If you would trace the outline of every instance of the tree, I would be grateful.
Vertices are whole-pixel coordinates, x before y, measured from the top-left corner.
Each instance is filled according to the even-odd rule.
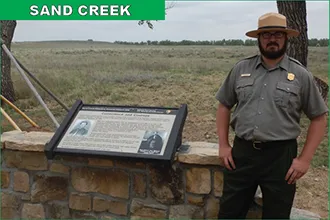
[[[289,41],[288,50],[288,54],[294,58],[298,60],[305,66],[307,66],[308,48],[307,22],[306,17],[307,13],[306,12],[306,1],[277,1],[277,6],[280,14],[282,14],[287,17],[288,28],[289,27],[297,30],[301,33],[298,37],[292,38]]]
[[[15,93],[12,80],[11,77],[11,61],[9,57],[6,53],[1,46],[1,70],[2,76],[1,81],[2,85],[1,90],[1,94],[10,101],[13,102],[15,101]],[[1,40],[6,46],[10,51],[12,41],[17,23],[15,20],[1,20],[0,22],[1,34]]]
[[[307,68],[308,50],[308,44],[309,44],[307,32],[308,28],[306,17],[307,16],[306,7],[306,1],[287,1],[277,0],[278,12],[283,15],[287,17],[287,23],[288,27],[298,30],[300,33],[299,37],[289,39],[288,52],[287,50],[288,55],[296,59],[300,62]],[[315,76],[314,77],[315,82],[324,100],[327,102],[328,94],[328,84],[319,78]]]

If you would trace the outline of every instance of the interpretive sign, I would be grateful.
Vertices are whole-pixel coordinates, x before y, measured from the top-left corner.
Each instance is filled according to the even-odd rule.
[[[187,105],[182,105],[178,108],[150,107],[126,106],[99,105],[85,104],[79,99],[73,106],[64,120],[50,141],[45,147],[45,151],[48,158],[51,159],[56,155],[75,155],[105,157],[122,157],[136,159],[164,160],[171,161],[174,157],[175,153],[182,143],[182,134],[183,128],[187,115]]]

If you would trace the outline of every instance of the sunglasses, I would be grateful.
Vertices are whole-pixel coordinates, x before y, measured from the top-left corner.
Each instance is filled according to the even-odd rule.
[[[281,39],[284,35],[285,37],[285,33],[283,32],[276,32],[272,33],[268,32],[264,32],[259,34],[265,39],[269,39],[273,36],[277,39]]]

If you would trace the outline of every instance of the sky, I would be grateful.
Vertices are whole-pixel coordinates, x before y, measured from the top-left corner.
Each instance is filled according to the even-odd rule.
[[[200,1],[182,2],[173,1],[167,3],[175,6],[168,10],[165,21],[155,21],[153,31],[146,26],[139,26],[137,21],[18,21],[14,36],[13,41],[34,41],[57,40],[83,40],[92,39],[95,41],[105,41],[109,42],[120,41],[130,41],[137,42],[151,40],[170,40],[174,41],[189,40],[211,40],[234,39],[249,39],[244,35],[248,31],[257,28],[258,17],[267,12],[277,12],[277,8],[276,1],[269,1],[241,2],[235,1],[231,2],[217,1],[204,2]],[[329,1],[306,1],[307,10],[308,38],[329,38]]]

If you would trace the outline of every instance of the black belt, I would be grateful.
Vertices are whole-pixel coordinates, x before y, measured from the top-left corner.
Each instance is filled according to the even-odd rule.
[[[246,140],[241,138],[237,136],[235,136],[235,139],[241,142],[245,142],[245,144],[247,144],[252,145],[254,149],[260,150],[264,148],[267,148],[275,145],[278,146],[281,144],[287,144],[291,142],[293,143],[296,142],[296,139],[279,140],[273,141],[268,141],[250,140]]]

